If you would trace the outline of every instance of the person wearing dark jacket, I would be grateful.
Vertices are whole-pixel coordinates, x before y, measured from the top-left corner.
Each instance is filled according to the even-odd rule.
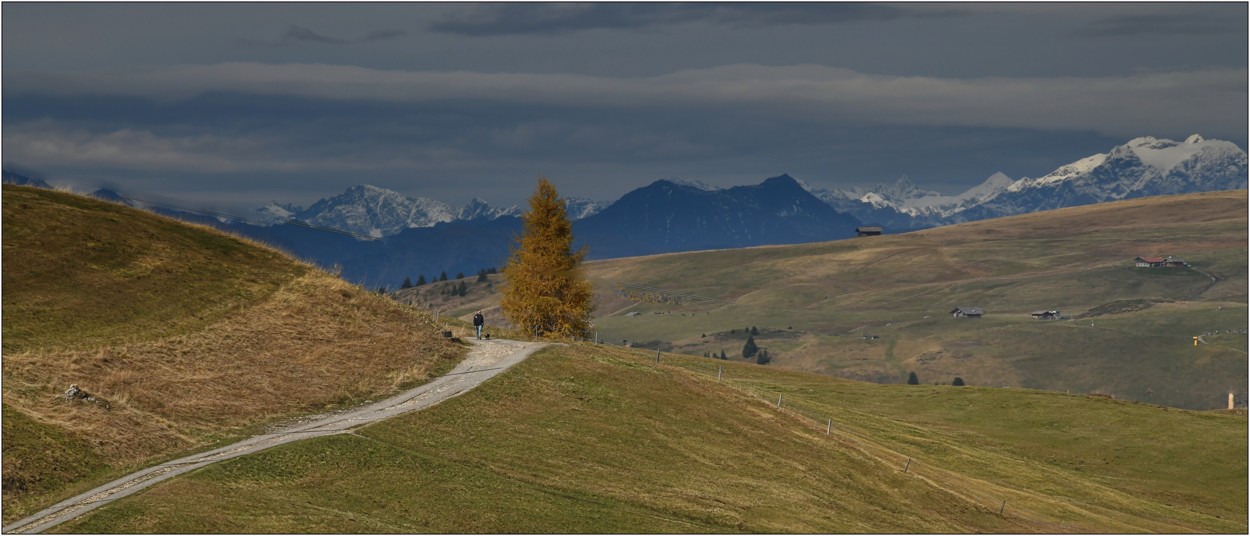
[[[484,324],[484,316],[480,310],[475,313],[473,320],[473,324],[475,328],[477,340],[482,340],[482,332]]]

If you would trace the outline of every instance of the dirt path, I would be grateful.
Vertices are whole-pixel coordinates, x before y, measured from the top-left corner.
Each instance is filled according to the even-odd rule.
[[[260,451],[275,446],[303,439],[347,432],[354,428],[409,412],[426,408],[467,391],[531,355],[546,344],[502,340],[476,341],[465,360],[449,373],[426,384],[382,401],[341,413],[311,417],[283,427],[218,449],[181,458],[136,472],[62,502],[1,529],[5,533],[37,533],[79,516],[93,509],[141,490],[159,482],[213,463]]]

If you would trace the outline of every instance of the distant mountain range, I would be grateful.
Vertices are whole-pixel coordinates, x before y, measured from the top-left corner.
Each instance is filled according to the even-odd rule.
[[[881,225],[888,233],[1135,197],[1247,188],[1247,155],[1233,143],[1193,136],[1181,142],[1144,136],[1061,167],[1043,177],[1014,180],[999,172],[958,196],[947,196],[921,189],[905,177],[893,184],[866,189],[818,189],[783,174],[756,185],[721,189],[679,180],[659,180],[630,192],[613,203],[574,198],[565,199],[578,244],[588,246],[591,260],[672,252],[834,240],[854,236],[856,225]],[[326,267],[339,267],[345,279],[363,284],[394,287],[406,277],[437,276],[440,272],[473,274],[480,268],[500,267],[509,254],[509,244],[521,231],[519,207],[496,208],[477,198],[461,208],[368,185],[359,185],[305,208],[271,201],[244,219],[141,203],[107,190],[98,190],[94,196],[217,227],[267,242]],[[46,183],[5,169],[3,181],[49,187]],[[348,234],[328,233],[321,229],[334,229]]]
[[[921,190],[904,177],[893,185],[882,185],[871,189],[827,190],[812,189],[813,193],[832,206],[866,221],[878,222],[892,230],[901,231],[1138,197],[1247,188],[1247,154],[1233,143],[1219,140],[1207,140],[1196,134],[1181,142],[1151,137],[1136,138],[1105,153],[1095,154],[1063,166],[1042,177],[1015,180],[997,172],[981,184],[957,196],[944,196],[935,192]]]

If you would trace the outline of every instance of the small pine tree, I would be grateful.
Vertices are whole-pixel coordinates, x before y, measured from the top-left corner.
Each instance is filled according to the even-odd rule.
[[[399,288],[404,289],[408,289],[412,287],[413,285],[409,277],[407,275]]]
[[[965,384],[964,380],[960,377],[955,377],[952,383],[953,386],[964,386]]]
[[[480,283],[483,282],[487,282],[488,278],[487,277],[487,272],[485,269],[481,269],[478,273],[476,282]]]
[[[755,335],[759,335],[759,333],[758,329],[754,326],[753,325],[750,329],[750,335],[755,336]]]
[[[720,354],[719,358],[723,360],[727,360],[727,355],[725,351],[723,349],[720,353]]]
[[[919,385],[918,377],[913,370],[909,375],[907,382],[908,385]]]
[[[743,348],[742,353],[744,359],[749,359],[756,356],[759,350],[758,346],[756,344],[753,337],[749,336]]]
[[[438,281],[442,282],[448,280],[448,277],[446,271],[442,271],[439,276]]]
[[[463,272],[458,272],[456,276],[456,280],[461,280],[465,277]]]
[[[768,364],[772,360],[768,353],[766,349],[760,352],[757,356],[757,364],[764,365]]]
[[[462,297],[466,296],[467,292],[467,286],[465,282],[461,281],[458,286],[456,290],[456,295]]]
[[[427,283],[426,279],[424,275],[419,275],[419,277],[416,283],[415,282],[415,286],[422,286],[426,284]]]

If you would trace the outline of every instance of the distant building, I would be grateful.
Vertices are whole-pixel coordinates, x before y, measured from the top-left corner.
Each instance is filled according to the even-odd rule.
[[[1137,257],[1135,260],[1135,267],[1144,268],[1156,268],[1160,267],[1171,268],[1180,268],[1189,267],[1189,264],[1181,259],[1171,256],[1164,257]]]
[[[1163,266],[1166,268],[1183,268],[1191,266],[1186,262],[1181,259],[1170,256],[1166,256],[1164,260]]]
[[[1060,311],[1056,310],[1043,310],[1031,312],[1031,316],[1035,319],[1042,320],[1052,320],[1060,318]]]
[[[953,317],[958,318],[964,317],[971,318],[981,318],[984,314],[983,309],[976,307],[959,307],[952,310],[950,313]]]
[[[879,226],[860,226],[856,228],[857,236],[861,237],[868,236],[877,236],[883,234],[883,227]]]

